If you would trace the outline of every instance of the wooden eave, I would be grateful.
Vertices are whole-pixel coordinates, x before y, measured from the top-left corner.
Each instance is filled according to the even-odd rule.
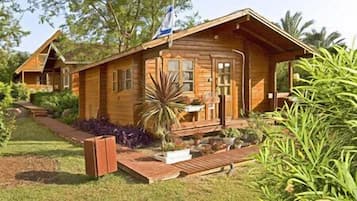
[[[176,40],[211,28],[237,19],[237,23],[241,23],[252,18],[253,18],[273,31],[277,33],[281,36],[290,41],[302,49],[305,54],[311,54],[316,51],[310,47],[281,29],[262,16],[257,13],[251,9],[247,8],[213,20],[179,32],[173,34],[171,39]],[[102,60],[79,68],[72,72],[77,72],[81,71],[104,64],[117,59],[131,55],[144,50],[160,46],[168,42],[169,37],[163,37],[147,42],[121,53],[109,57]],[[247,16],[246,20],[241,18]]]

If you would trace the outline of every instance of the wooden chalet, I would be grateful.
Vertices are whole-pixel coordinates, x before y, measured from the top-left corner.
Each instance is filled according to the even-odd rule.
[[[70,89],[76,94],[78,94],[78,73],[70,73],[75,69],[80,66],[82,66],[90,62],[73,61],[69,55],[63,55],[59,50],[57,46],[57,42],[59,38],[62,34],[60,31],[56,31],[53,35],[42,44],[22,65],[17,68],[15,72],[15,76],[17,76],[19,81],[25,84],[32,91],[60,91],[66,89]]]
[[[243,113],[272,111],[277,107],[278,101],[276,82],[276,64],[279,62],[295,60],[301,57],[312,57],[313,50],[307,45],[283,31],[262,16],[250,9],[244,9],[216,19],[176,33],[171,36],[173,40],[172,46],[168,46],[168,37],[156,39],[142,44],[125,52],[112,56],[101,61],[78,68],[73,72],[79,72],[79,84],[80,118],[85,119],[107,116],[114,124],[135,124],[139,119],[136,105],[145,94],[145,86],[152,83],[149,77],[150,73],[156,78],[160,70],[178,73],[180,78],[179,82],[183,84],[186,96],[193,98],[202,98],[204,106],[199,112],[188,112],[180,127],[173,131],[179,135],[187,135],[199,132],[207,132],[220,129],[224,126],[240,127],[244,125]],[[223,98],[219,99],[217,95],[224,95]],[[192,115],[196,118],[188,118]]]

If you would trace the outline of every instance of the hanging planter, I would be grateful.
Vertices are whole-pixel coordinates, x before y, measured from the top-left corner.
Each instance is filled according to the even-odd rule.
[[[197,112],[201,111],[204,107],[204,105],[186,105],[184,110],[186,111],[184,112]]]

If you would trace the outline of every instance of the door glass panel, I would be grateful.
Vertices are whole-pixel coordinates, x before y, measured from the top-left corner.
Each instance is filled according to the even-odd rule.
[[[218,71],[219,73],[223,73],[224,68],[223,63],[218,63]]]
[[[231,67],[230,63],[225,63],[224,65],[225,73],[230,73],[230,67]]]

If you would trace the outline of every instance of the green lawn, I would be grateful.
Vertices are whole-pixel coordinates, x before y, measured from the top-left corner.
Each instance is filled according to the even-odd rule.
[[[26,200],[34,200],[38,201],[43,200],[105,200],[166,200],[218,200],[247,201],[258,200],[258,193],[251,189],[248,185],[257,175],[252,172],[254,164],[243,166],[237,169],[233,175],[227,176],[223,174],[219,174],[202,177],[184,178],[161,182],[149,185],[133,179],[125,173],[121,172],[114,174],[105,176],[97,181],[92,180],[84,174],[84,164],[82,147],[70,144],[62,140],[53,134],[48,130],[38,125],[30,118],[18,119],[17,125],[17,129],[7,147],[0,149],[0,157],[12,155],[16,156],[21,155],[36,155],[49,157],[58,161],[58,179],[51,184],[44,184],[40,183],[31,185],[0,189],[0,200],[17,200],[21,201]]]

